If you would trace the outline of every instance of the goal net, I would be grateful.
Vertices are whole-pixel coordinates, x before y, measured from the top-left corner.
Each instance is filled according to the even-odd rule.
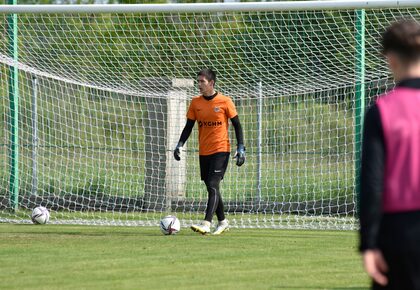
[[[0,24],[3,41],[0,45],[0,112],[1,116],[0,187],[0,221],[29,223],[31,209],[40,204],[50,210],[52,223],[128,225],[157,225],[160,218],[170,213],[178,216],[184,228],[203,218],[207,200],[207,191],[199,176],[197,124],[184,149],[182,162],[173,161],[172,152],[185,124],[185,115],[190,99],[199,93],[195,82],[197,71],[209,66],[217,72],[216,90],[233,97],[244,131],[247,160],[241,168],[230,162],[220,189],[228,218],[233,227],[352,229],[357,228],[357,162],[363,99],[366,106],[380,93],[393,87],[392,79],[380,54],[378,41],[383,30],[394,20],[404,18],[420,18],[419,8],[331,9],[234,11],[219,4],[220,10],[205,9],[197,12],[163,10],[150,12],[102,13],[94,12],[72,13],[17,13],[15,34],[10,15],[3,12]],[[230,128],[232,148],[236,145],[234,131]],[[13,57],[13,39],[17,42]]]

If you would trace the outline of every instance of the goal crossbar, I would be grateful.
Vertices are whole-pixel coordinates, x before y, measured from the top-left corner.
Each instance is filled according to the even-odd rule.
[[[262,12],[273,11],[290,11],[313,10],[326,10],[330,9],[335,10],[360,9],[398,8],[420,7],[420,1],[416,0],[357,0],[347,1],[327,0],[325,1],[292,1],[260,2],[236,3],[204,3],[182,4],[115,4],[107,5],[109,4],[59,5],[0,5],[0,13],[4,14],[15,13],[65,13],[69,14],[98,13],[179,13],[184,12],[191,13],[214,12],[253,12],[258,11]]]

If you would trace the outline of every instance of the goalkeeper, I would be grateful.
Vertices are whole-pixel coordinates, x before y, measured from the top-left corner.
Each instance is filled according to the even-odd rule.
[[[189,137],[196,121],[198,123],[199,141],[199,157],[201,178],[204,182],[207,188],[208,194],[208,201],[204,221],[197,225],[192,225],[191,229],[204,235],[210,233],[211,223],[215,212],[219,223],[213,234],[217,235],[222,233],[228,229],[228,222],[225,217],[223,201],[220,192],[220,183],[224,176],[228,164],[230,153],[230,144],[228,130],[228,119],[230,119],[235,130],[237,141],[237,148],[235,156],[237,166],[242,166],[245,161],[245,150],[243,138],[243,132],[235,106],[230,98],[221,94],[222,93],[215,91],[216,73],[210,69],[203,69],[197,75],[199,91],[201,95],[193,98],[191,102],[186,116],[187,120],[174,153],[174,158],[179,161],[180,157],[181,149]]]

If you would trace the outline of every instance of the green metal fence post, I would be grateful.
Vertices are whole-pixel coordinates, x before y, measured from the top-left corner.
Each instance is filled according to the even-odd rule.
[[[19,184],[19,172],[18,168],[19,154],[18,125],[19,115],[18,100],[19,102],[18,89],[18,69],[16,64],[8,67],[9,81],[9,100],[10,104],[9,127],[10,132],[9,149],[9,155],[10,181],[9,185],[10,195],[10,205],[12,210],[16,210],[18,206]],[[7,29],[9,45],[9,54],[16,63],[18,59],[17,34],[17,14],[10,14],[7,18]],[[8,5],[17,5],[17,0],[8,0]]]
[[[359,212],[360,188],[361,153],[363,128],[363,123],[365,108],[365,33],[365,9],[360,10],[356,10],[356,34],[355,38],[356,42],[356,75],[355,98],[355,184],[357,208],[357,212]]]

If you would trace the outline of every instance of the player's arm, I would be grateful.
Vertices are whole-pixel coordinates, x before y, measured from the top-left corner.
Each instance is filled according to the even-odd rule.
[[[377,248],[377,238],[379,230],[380,222],[382,215],[382,197],[384,177],[385,159],[385,144],[379,108],[375,105],[368,110],[365,117],[363,137],[362,152],[361,182],[360,203],[360,251],[364,251]]]
[[[380,285],[386,285],[388,280],[385,273],[389,270],[387,264],[377,244],[379,230],[382,213],[382,198],[385,158],[385,146],[382,126],[378,107],[375,105],[368,110],[365,118],[364,127],[362,150],[361,186],[360,201],[360,249],[363,253],[363,261],[364,267],[369,276]]]
[[[187,121],[181,134],[180,138],[176,147],[174,151],[174,157],[178,162],[180,159],[180,147],[181,149],[189,137],[191,133],[195,123],[195,120],[189,119],[187,117]]]
[[[234,127],[237,141],[237,150],[235,156],[236,160],[236,164],[237,166],[241,166],[244,164],[245,160],[245,148],[244,143],[243,132],[241,124],[238,115],[234,116],[236,117],[231,118],[231,120],[233,127]]]

